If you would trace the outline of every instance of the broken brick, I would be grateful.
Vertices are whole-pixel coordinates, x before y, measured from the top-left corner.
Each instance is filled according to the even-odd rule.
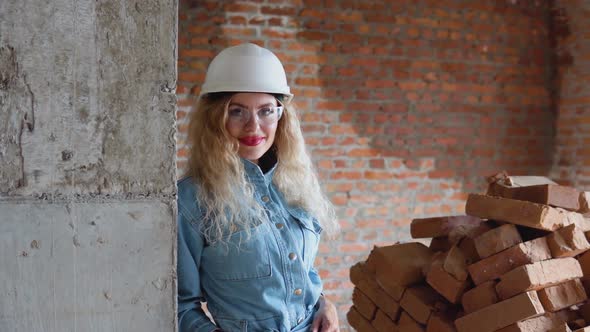
[[[372,332],[376,331],[369,321],[364,318],[353,305],[349,310],[347,314],[347,318],[348,322],[356,331],[361,332]]]
[[[360,281],[360,280],[367,278],[366,273],[364,270],[364,262],[359,262],[355,264],[350,268],[349,273],[350,281],[355,285],[357,285]]]
[[[506,198],[543,204],[575,211],[579,210],[580,206],[579,198],[580,194],[575,188],[553,184],[544,184],[519,187],[514,187],[504,186],[497,183],[489,184],[488,190],[492,196],[498,196]]]
[[[475,246],[479,257],[483,259],[513,246],[523,242],[516,226],[512,224],[506,224],[493,229],[479,236],[475,240]]]
[[[468,278],[467,265],[467,259],[460,249],[456,245],[451,247],[447,253],[445,254],[442,266],[445,271],[450,274],[456,279],[460,281],[464,281]]]
[[[398,328],[399,332],[425,332],[425,327],[414,320],[408,313],[404,312],[402,312],[398,323]]]
[[[547,236],[547,241],[553,257],[555,258],[568,257],[573,257],[589,249],[590,249],[590,244],[581,228],[575,224],[571,224],[555,231]]]
[[[580,206],[579,213],[586,215],[590,213],[590,192],[580,192],[579,201]]]
[[[538,295],[546,311],[555,312],[583,302],[587,299],[587,296],[583,286],[580,280],[575,279],[560,284],[542,289],[538,291]]]
[[[442,302],[442,298],[433,288],[423,285],[419,285],[406,289],[400,303],[401,307],[416,321],[422,324],[426,324],[431,314],[435,309],[436,302]]]
[[[535,203],[517,200],[477,194],[469,194],[466,206],[466,214],[482,218],[504,221],[519,225],[546,230],[553,231],[571,223],[567,211]]]
[[[468,314],[456,320],[455,324],[459,332],[471,332],[475,331],[482,332],[492,332],[520,321],[540,315],[544,313],[543,307],[535,291],[530,291],[484,308],[475,312]]]
[[[549,332],[572,332],[572,331],[566,323],[563,323],[549,330]]]
[[[370,321],[374,318],[377,308],[373,301],[371,301],[358,287],[354,287],[352,295],[352,300],[353,304],[360,314],[368,320]]]
[[[377,312],[373,321],[372,322],[373,327],[379,332],[394,332],[398,330],[398,328],[396,324],[391,320],[391,318],[382,311],[381,310],[377,310]]]
[[[487,281],[474,288],[471,289],[464,293],[461,301],[464,309],[465,313],[471,313],[498,302],[499,300],[495,289],[496,283],[495,281]]]
[[[380,310],[384,313],[389,316],[391,320],[395,322],[399,319],[399,315],[401,310],[399,303],[397,302],[388,294],[380,287],[378,287],[376,296],[375,303]]]
[[[477,226],[483,221],[481,219],[476,217],[463,215],[464,216],[450,216],[426,218],[413,219],[410,226],[410,230],[412,238],[432,238],[446,236],[455,229],[460,228],[467,228]]]
[[[536,290],[554,285],[574,279],[582,277],[582,270],[577,260],[573,258],[558,258],[534,263],[521,266],[503,275],[500,282],[496,285],[496,290],[500,299],[506,299],[518,294],[532,290]]]
[[[463,281],[458,280],[448,273],[440,266],[433,265],[429,270],[426,281],[434,289],[443,296],[450,302],[456,304],[459,302],[464,292],[469,287],[471,283],[468,279]]]
[[[438,237],[432,238],[429,248],[433,251],[447,251],[450,249],[452,245],[449,240],[448,237],[444,236],[446,237]]]
[[[455,332],[457,331],[454,324],[453,320],[452,315],[446,315],[443,313],[437,312],[432,314],[427,324],[426,332]]]
[[[539,238],[534,240],[528,241],[515,246],[470,265],[467,268],[473,282],[477,285],[490,280],[496,279],[515,268],[523,265],[545,260],[550,259],[551,255],[546,238]]]
[[[400,300],[405,287],[418,283],[424,279],[422,269],[431,262],[432,251],[422,243],[414,242],[381,247],[375,247],[371,252],[365,264],[368,271],[375,271],[375,276],[378,283],[382,288],[396,300]]]
[[[497,331],[498,332],[537,332],[548,331],[561,325],[565,323],[563,319],[552,313],[545,313],[544,315],[524,320],[510,325]]]

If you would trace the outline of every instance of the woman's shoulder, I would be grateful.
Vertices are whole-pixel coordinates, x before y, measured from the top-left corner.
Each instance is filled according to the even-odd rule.
[[[177,181],[177,188],[178,192],[177,197],[178,207],[181,213],[189,214],[193,218],[199,214],[199,208],[197,203],[197,199],[198,185],[191,176],[187,176],[182,178]]]
[[[191,190],[195,191],[196,189],[196,184],[192,177],[190,176],[185,176],[177,180],[178,193],[185,192]]]

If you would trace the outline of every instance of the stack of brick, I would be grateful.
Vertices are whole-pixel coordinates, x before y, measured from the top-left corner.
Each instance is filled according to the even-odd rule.
[[[466,215],[416,219],[411,222],[412,238],[432,238],[429,247],[417,242],[374,248],[365,262],[356,263],[349,272],[354,285],[353,304],[347,316],[350,325],[359,331],[491,332],[495,331],[508,332],[590,331],[590,304],[585,305],[590,284],[590,246],[587,238],[590,234],[590,213],[588,193],[579,193],[576,189],[549,183],[521,186],[493,180],[486,195],[470,194],[466,204]]]

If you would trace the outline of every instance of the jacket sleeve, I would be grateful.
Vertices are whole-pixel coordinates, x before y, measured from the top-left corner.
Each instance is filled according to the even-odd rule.
[[[178,324],[180,332],[208,332],[216,330],[217,327],[209,319],[201,308],[201,301],[205,301],[204,300],[200,285],[200,279],[199,270],[204,241],[201,234],[190,220],[187,211],[178,203],[178,216],[177,221],[178,225],[177,250],[178,300]]]

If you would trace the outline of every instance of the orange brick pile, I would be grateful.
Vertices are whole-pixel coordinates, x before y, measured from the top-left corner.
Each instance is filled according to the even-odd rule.
[[[355,287],[353,291],[353,305],[347,315],[349,324],[358,331],[443,332],[451,331],[466,332],[525,332],[590,331],[590,304],[586,304],[590,287],[590,245],[587,238],[590,234],[589,193],[581,193],[574,188],[554,184],[550,180],[530,177],[509,177],[505,175],[491,178],[487,194],[470,194],[466,204],[466,215],[415,219],[411,223],[412,238],[432,238],[430,246],[415,242],[374,248],[365,262],[359,262],[350,268],[350,278]],[[525,180],[531,178],[533,185],[520,186],[510,181],[514,178]]]

